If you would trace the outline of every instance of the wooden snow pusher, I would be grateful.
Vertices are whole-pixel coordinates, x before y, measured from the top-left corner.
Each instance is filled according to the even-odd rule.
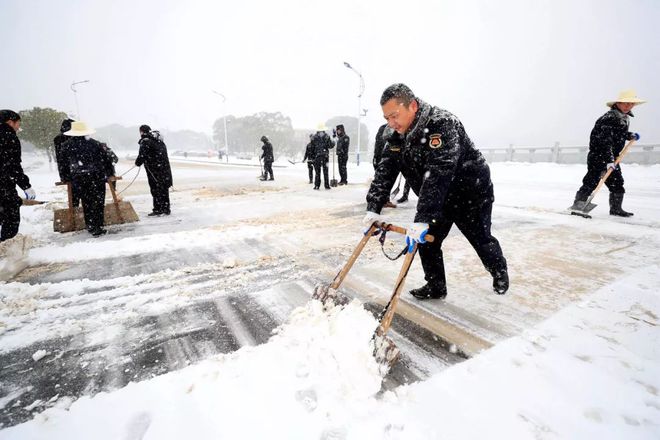
[[[71,182],[58,182],[54,185],[61,186],[66,185],[68,194],[68,208],[55,210],[53,224],[54,231],[63,233],[86,229],[83,211],[82,207],[73,207],[73,195]],[[104,205],[104,225],[110,225],[136,222],[140,219],[129,201],[123,201],[117,194],[113,183],[122,178],[120,177],[110,176],[107,181],[112,196],[113,202]]]
[[[410,267],[418,248],[416,243],[412,251],[406,253],[404,261],[396,281],[394,289],[389,301],[378,317],[379,324],[372,337],[373,345],[373,354],[376,360],[380,365],[389,369],[398,358],[399,350],[394,343],[386,334],[391,325],[403,286]],[[392,231],[405,235],[407,232],[405,228],[383,222],[374,222],[358,244],[347,262],[329,285],[320,284],[315,287],[312,298],[320,301],[324,304],[344,305],[351,301],[345,295],[341,294],[337,290],[357,259],[366,244],[372,236],[377,235],[377,231]],[[433,242],[435,238],[431,235],[426,235],[424,239],[428,242]]]

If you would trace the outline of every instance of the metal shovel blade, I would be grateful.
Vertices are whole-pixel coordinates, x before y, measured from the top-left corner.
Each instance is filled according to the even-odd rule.
[[[342,306],[348,304],[350,301],[350,299],[336,290],[330,287],[330,285],[324,284],[319,284],[315,286],[313,294],[312,299],[320,301],[325,305],[332,304],[336,306]]]
[[[590,201],[576,201],[569,209],[572,215],[576,215],[581,216],[585,218],[592,218],[588,213],[594,209],[598,205],[588,202]]]
[[[386,374],[399,357],[400,351],[392,339],[391,339],[384,334],[380,334],[377,332],[372,339],[373,347],[373,355],[381,370],[381,374]]]

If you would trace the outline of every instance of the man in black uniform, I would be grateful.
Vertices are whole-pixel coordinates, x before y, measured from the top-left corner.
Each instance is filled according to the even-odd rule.
[[[467,135],[461,122],[451,113],[423,102],[404,84],[394,84],[384,91],[380,101],[385,119],[395,131],[387,141],[367,197],[367,213],[363,222],[369,226],[375,221],[381,221],[380,211],[389,198],[390,191],[400,171],[418,197],[417,212],[413,224],[408,230],[406,240],[411,251],[415,243],[420,243],[419,250],[427,284],[421,288],[410,290],[411,294],[419,299],[434,298],[443,298],[447,295],[443,255],[441,247],[454,222],[468,240],[493,278],[493,288],[496,293],[503,294],[508,290],[509,284],[506,261],[498,242],[491,234],[491,215],[494,196],[489,168],[484,159]],[[430,243],[425,240],[426,233],[435,236],[435,241]]]
[[[314,190],[319,190],[321,181],[321,172],[323,172],[324,184],[325,189],[331,189],[328,176],[328,172],[329,150],[334,148],[334,143],[325,131],[327,128],[322,122],[318,127],[317,132],[312,137],[311,141],[314,157],[315,179],[315,183]]]
[[[108,177],[106,172],[107,166],[107,156],[100,142],[88,137],[96,131],[88,127],[84,122],[76,121],[71,123],[71,129],[63,133],[70,138],[60,146],[60,158],[66,166],[65,175],[69,176],[71,180],[74,194],[78,194],[81,200],[83,209],[85,222],[88,232],[95,237],[102,235],[107,232],[104,228],[105,184]]]
[[[17,133],[21,124],[21,119],[19,114],[11,110],[0,110],[0,242],[11,239],[17,235],[20,223],[20,208],[22,201],[16,190],[17,185],[24,191],[26,199],[36,199],[35,190],[31,187],[28,176],[24,173],[21,164],[21,145]]]
[[[345,132],[344,126],[340,124],[336,126],[336,134],[337,138],[336,149],[338,160],[338,165],[340,177],[340,182],[339,180],[338,185],[347,185],[347,164],[349,152],[350,140],[349,136]]]
[[[272,145],[266,136],[262,136],[260,140],[263,142],[261,159],[263,159],[264,167],[264,173],[261,179],[259,179],[263,181],[268,180],[274,180],[272,165],[274,161],[274,154]],[[270,178],[267,176],[270,175]]]
[[[633,213],[623,210],[622,203],[625,191],[623,178],[620,164],[615,166],[614,161],[629,140],[639,140],[640,135],[629,131],[629,117],[634,116],[631,111],[634,106],[647,102],[638,98],[633,90],[628,90],[620,93],[618,100],[605,103],[611,109],[599,118],[591,132],[587,163],[588,169],[582,185],[576,194],[574,203],[571,209],[581,210],[584,203],[599,183],[601,176],[610,167],[613,171],[605,182],[610,192],[609,202],[610,206],[610,215],[625,217],[633,216]]]
[[[309,183],[311,184],[313,183],[314,163],[314,153],[311,140],[312,140],[313,134],[309,134],[310,142],[306,145],[305,152],[303,159],[307,163],[309,176]]]
[[[134,165],[139,166],[144,164],[153,201],[153,211],[148,216],[170,215],[171,211],[170,208],[169,189],[173,184],[172,174],[167,152],[167,148],[158,131],[152,131],[148,125],[142,125],[139,129],[141,138],[139,141],[139,153]]]

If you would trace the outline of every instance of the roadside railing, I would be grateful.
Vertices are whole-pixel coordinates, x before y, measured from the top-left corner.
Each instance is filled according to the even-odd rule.
[[[479,149],[489,162],[499,162],[506,161],[535,163],[536,162],[549,162],[570,164],[573,163],[586,163],[586,159],[588,151],[588,146],[584,145],[571,145],[565,146],[561,145],[557,142],[552,146],[522,146],[512,145],[501,147],[480,147]],[[633,144],[625,158],[625,163],[652,164],[656,164],[660,163],[660,144]]]

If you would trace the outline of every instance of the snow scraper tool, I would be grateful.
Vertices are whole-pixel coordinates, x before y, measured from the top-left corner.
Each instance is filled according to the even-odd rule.
[[[104,225],[122,224],[136,222],[140,220],[131,203],[123,200],[118,196],[113,185],[117,180],[121,180],[121,176],[111,176],[107,181],[114,202],[104,205]],[[73,207],[73,199],[72,186],[70,182],[57,182],[56,185],[66,185],[68,193],[68,208],[55,210],[53,224],[54,231],[63,233],[86,229],[83,211],[82,207]]]
[[[586,218],[590,218],[592,217],[588,214],[598,205],[591,203],[595,196],[613,171],[613,168],[608,168],[601,178],[598,184],[587,199],[584,201],[576,201],[572,206],[568,208],[571,214],[580,216]],[[630,140],[620,153],[614,162],[615,168],[619,164],[627,153],[629,149],[635,141],[634,140]]]
[[[386,334],[391,325],[400,294],[403,288],[406,277],[417,250],[416,243],[412,251],[407,253],[395,284],[394,290],[387,304],[378,318],[379,324],[373,335],[373,354],[379,364],[388,368],[396,361],[399,351],[395,344]],[[371,237],[381,232],[385,233],[391,231],[405,235],[407,231],[401,227],[383,222],[374,222],[370,228],[358,244],[344,266],[329,285],[318,284],[315,288],[312,298],[320,301],[324,304],[345,305],[351,300],[337,290]],[[434,242],[434,236],[429,235],[425,237],[427,242]]]

